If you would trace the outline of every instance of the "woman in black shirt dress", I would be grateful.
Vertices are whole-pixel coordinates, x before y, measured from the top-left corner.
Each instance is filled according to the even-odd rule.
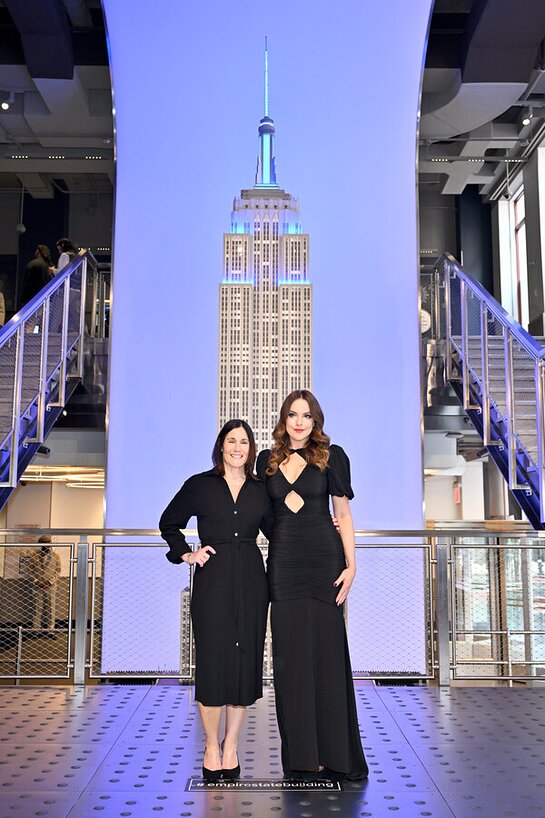
[[[273,433],[275,444],[272,451],[260,452],[257,463],[257,474],[264,480],[274,508],[274,522],[269,544],[267,568],[271,606],[274,678],[277,715],[282,743],[282,762],[286,776],[327,773],[354,780],[364,778],[368,772],[360,740],[349,654],[342,607],[355,576],[355,541],[349,501],[354,496],[351,488],[349,460],[341,447],[332,445],[323,431],[323,414],[315,397],[307,390],[298,390],[287,397],[281,409],[279,421]],[[334,527],[329,510],[330,496],[340,532]]]
[[[220,432],[213,451],[214,469],[189,478],[164,511],[159,524],[161,534],[171,547],[166,557],[174,564],[185,562],[196,566],[191,604],[191,612],[196,649],[195,694],[206,736],[203,775],[209,780],[237,777],[240,773],[237,751],[237,738],[247,707],[262,696],[262,668],[268,604],[268,592],[263,560],[255,539],[261,529],[267,535],[271,514],[271,506],[263,483],[254,477],[255,444],[251,428],[243,420],[230,420]],[[193,515],[197,517],[200,547],[193,552],[180,531]],[[225,736],[220,751],[219,732],[222,706],[227,706]]]

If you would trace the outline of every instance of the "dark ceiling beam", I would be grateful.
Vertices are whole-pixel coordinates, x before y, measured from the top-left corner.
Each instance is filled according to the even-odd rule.
[[[72,79],[74,71],[74,55],[70,22],[63,4],[61,0],[3,0],[20,34],[26,62],[30,75],[35,78]]]
[[[462,60],[462,83],[502,82],[528,83],[542,41],[545,37],[545,3],[532,0],[476,0],[468,17],[464,38]]]

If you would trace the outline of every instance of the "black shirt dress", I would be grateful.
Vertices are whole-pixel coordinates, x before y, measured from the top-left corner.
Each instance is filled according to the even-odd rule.
[[[263,483],[250,477],[246,479],[235,503],[226,481],[215,468],[189,478],[164,511],[159,522],[160,533],[170,546],[167,558],[174,563],[180,563],[182,555],[191,550],[180,530],[185,527],[191,517],[196,516],[201,545],[211,545],[216,551],[203,567],[195,566],[191,604],[191,611],[196,651],[195,699],[205,706],[250,705],[262,696],[262,664],[268,605],[268,592],[263,560],[255,541],[260,529],[268,536],[271,519],[271,505]]]

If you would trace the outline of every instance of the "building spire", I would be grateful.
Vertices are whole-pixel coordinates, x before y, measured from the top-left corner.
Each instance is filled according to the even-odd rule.
[[[265,62],[264,85],[264,116],[267,117],[269,113],[269,95],[268,72],[268,39],[266,34],[265,36]]]
[[[277,188],[274,151],[274,139],[275,129],[273,120],[269,117],[269,88],[268,65],[268,39],[265,35],[264,74],[264,115],[260,122],[258,131],[260,139],[260,155],[258,159],[255,188]]]

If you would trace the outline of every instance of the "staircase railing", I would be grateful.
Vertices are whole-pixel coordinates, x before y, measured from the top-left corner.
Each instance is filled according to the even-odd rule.
[[[544,421],[545,399],[544,367],[545,349],[450,255],[444,254],[436,264],[436,287],[444,286],[444,321],[439,313],[435,318],[438,326],[444,326],[447,347],[445,361],[446,375],[508,482],[509,488],[516,496],[534,526],[542,528],[545,521],[545,426]]]
[[[88,265],[96,268],[96,262],[91,253],[82,251],[71,264],[60,272],[0,330],[0,496],[16,486],[28,458],[27,454],[44,442],[45,435],[62,410],[69,395],[69,389],[81,379],[83,372],[83,347],[85,324],[85,305]]]

